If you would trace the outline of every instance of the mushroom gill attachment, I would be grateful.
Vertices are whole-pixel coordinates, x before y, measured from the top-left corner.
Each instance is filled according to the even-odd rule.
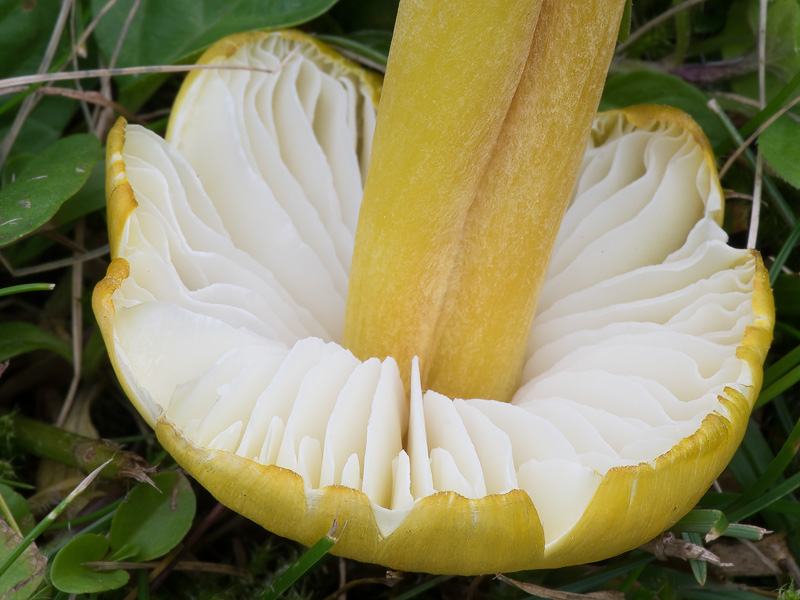
[[[731,248],[721,227],[723,199],[710,148],[701,131],[684,113],[663,107],[639,107],[598,115],[554,248],[527,343],[521,384],[510,401],[450,398],[421,386],[419,361],[411,360],[408,392],[394,357],[358,359],[341,345],[350,261],[371,146],[379,81],[315,41],[295,32],[234,35],[209,49],[205,63],[251,65],[260,70],[205,70],[188,77],[170,124],[168,141],[120,119],[109,136],[107,185],[112,264],[93,294],[93,306],[115,369],[126,393],[175,459],[221,502],[276,533],[310,545],[325,534],[334,518],[348,522],[333,553],[398,569],[455,574],[474,574],[561,566],[602,559],[640,545],[670,526],[693,506],[728,462],[741,439],[761,382],[762,364],[771,339],[774,310],[765,270],[757,252]]]

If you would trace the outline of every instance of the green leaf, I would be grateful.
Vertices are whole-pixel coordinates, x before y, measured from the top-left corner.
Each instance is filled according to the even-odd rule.
[[[35,155],[26,153],[18,153],[8,158],[3,166],[2,173],[0,176],[0,187],[6,187],[12,183],[15,178],[17,173],[21,173],[26,165],[35,157]]]
[[[127,544],[112,553],[109,557],[109,561],[124,561],[129,559],[133,559],[140,552],[140,548],[138,546],[131,544]]]
[[[4,361],[19,355],[37,350],[48,350],[71,362],[71,346],[68,342],[50,333],[31,323],[19,321],[0,323],[0,361]]]
[[[670,530],[684,534],[691,533],[706,536],[704,541],[709,542],[722,536],[734,538],[739,538],[758,541],[769,531],[758,526],[736,523],[730,524],[728,518],[721,510],[711,509],[699,509],[695,508],[686,515],[673,526]]]
[[[54,96],[43,96],[33,111],[25,120],[21,130],[12,148],[12,157],[18,154],[29,154],[38,155],[46,150],[59,139],[78,108],[78,103],[69,98]],[[16,106],[12,106],[13,110],[9,110],[5,113],[0,115],[0,139],[4,138],[9,132],[12,121],[16,113]],[[13,103],[13,98],[1,106]],[[4,169],[4,177],[8,170]]]
[[[29,600],[44,578],[47,560],[39,551],[35,544],[30,544],[0,578],[0,592],[14,591],[9,594],[0,596],[5,600]],[[0,518],[0,561],[4,560],[18,547],[22,540],[9,526],[4,520]]]
[[[25,3],[18,0],[0,0],[0,78],[36,72],[46,49],[50,32],[55,24],[59,11],[59,0],[39,0],[35,3]]]
[[[796,0],[771,0],[768,6],[766,44],[766,84],[767,100],[771,99],[800,69],[800,58],[797,53],[797,36],[800,23],[800,8]],[[759,0],[740,0],[732,4],[724,33],[727,41],[722,47],[722,56],[726,59],[738,59],[742,57],[751,59],[752,67],[750,74],[735,78],[730,82],[734,92],[758,100],[757,52],[754,41],[757,37],[759,14]]]
[[[126,545],[138,546],[139,552],[131,558],[143,562],[163,556],[178,544],[190,529],[195,513],[196,503],[194,493],[189,482],[183,474],[174,471],[157,474],[151,478],[159,490],[148,484],[140,483],[132,491],[127,499],[116,512],[112,521],[110,536],[111,547],[115,554],[122,551]]]
[[[600,104],[600,110],[618,109],[637,104],[658,104],[676,107],[688,113],[702,128],[713,146],[727,140],[727,135],[723,126],[716,115],[706,105],[708,99],[701,91],[675,76],[651,71],[637,71],[612,77],[608,80]]]
[[[336,0],[307,0],[301,3],[294,0],[274,0],[266,3],[261,0],[231,0],[227,2],[216,0],[143,0],[131,22],[117,62],[118,67],[173,64],[210,45],[226,35],[261,28],[291,27],[305,22],[327,12]],[[119,0],[101,20],[96,30],[96,38],[104,57],[110,58],[117,44],[125,21],[135,0]],[[92,9],[95,16],[107,4],[107,0],[92,0]],[[130,87],[140,78],[123,78],[122,88]],[[138,95],[140,101],[153,89],[149,89]],[[137,109],[126,102],[124,96],[121,100],[128,108]]]
[[[38,228],[50,219],[64,202],[78,191],[88,178],[93,165],[103,157],[99,141],[88,133],[61,139],[28,163],[14,183],[0,191],[0,246],[7,244]]]
[[[9,486],[4,484],[0,484],[0,494],[3,498],[15,521],[23,535],[29,532],[36,525],[27,502],[23,497]]]
[[[797,142],[800,137],[800,123],[784,115],[771,124],[759,137],[759,145],[767,161],[779,176],[796,188],[800,188],[800,147]]]
[[[724,534],[729,526],[729,521],[723,512],[719,510],[707,509],[694,509],[676,523],[671,530],[680,532],[684,534],[688,533],[707,534],[714,540]]]
[[[54,224],[58,226],[75,221],[79,218],[105,208],[106,204],[105,191],[105,161],[99,161],[94,165],[86,182],[80,190],[63,204],[53,218]]]
[[[105,536],[94,534],[84,534],[73,539],[59,551],[53,562],[50,574],[52,585],[62,592],[71,593],[95,593],[117,589],[126,584],[129,579],[129,574],[125,571],[120,569],[107,571],[99,571],[84,565],[83,563],[101,561],[105,558],[109,545],[108,541]]]

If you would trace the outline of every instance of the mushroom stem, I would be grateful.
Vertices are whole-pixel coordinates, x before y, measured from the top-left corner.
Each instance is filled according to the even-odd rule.
[[[412,357],[419,356],[424,386],[454,396],[510,400],[521,368],[527,334],[554,241],[583,153],[610,59],[624,0],[487,2],[480,0],[455,3],[439,0],[425,3],[401,2],[378,119],[371,162],[358,224],[348,298],[344,342],[359,358],[394,356],[407,384]]]
[[[613,53],[624,1],[608,0],[583,0],[576,2],[545,0],[542,6],[530,55],[477,195],[469,209],[455,266],[435,332],[436,351],[425,363],[426,386],[451,397],[475,397],[509,401],[517,388],[535,308],[566,207],[577,177]]]
[[[524,67],[532,40],[540,2],[517,0],[502,2],[436,0],[428,2],[401,2],[380,103],[370,167],[360,211],[348,291],[344,343],[359,358],[394,356],[408,385],[412,357],[421,356],[423,365],[434,352],[436,321],[442,305],[467,214],[489,160]]]

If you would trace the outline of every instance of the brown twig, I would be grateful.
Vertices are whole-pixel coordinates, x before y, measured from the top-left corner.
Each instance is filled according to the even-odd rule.
[[[518,581],[498,573],[494,577],[527,593],[551,600],[624,600],[625,595],[621,592],[613,590],[592,592],[583,594],[551,589],[534,584]]]
[[[0,90],[21,85],[32,85],[46,82],[63,81],[110,76],[132,75],[141,74],[182,73],[197,70],[235,70],[259,72],[269,74],[275,74],[280,69],[268,69],[243,65],[203,64],[196,65],[175,65],[143,66],[116,68],[94,69],[57,73],[17,76],[0,81]]]
[[[396,579],[381,577],[370,577],[353,580],[341,587],[331,594],[325,597],[324,600],[341,600],[346,593],[356,587],[368,584],[381,584],[388,587],[392,587],[397,584],[398,580]]]
[[[34,93],[66,97],[112,109],[123,115],[128,121],[135,122],[142,125],[148,124],[123,106],[114,101],[107,98],[97,91],[83,91],[59,87],[46,86],[35,89]],[[25,85],[0,90],[0,95],[24,92],[31,86]]]
[[[2,253],[0,253],[0,261],[7,269],[13,277],[24,277],[30,275],[59,269],[71,266],[78,262],[83,262],[105,256],[109,251],[109,245],[104,246],[70,257],[30,267],[15,269],[8,261]]]
[[[196,561],[180,561],[173,569],[180,571],[191,571],[212,572],[240,577],[248,580],[252,580],[252,574],[245,569],[226,564]],[[118,562],[100,561],[90,561],[82,564],[97,571],[104,571],[120,569],[131,570],[135,570],[156,569],[160,564],[156,562],[144,562],[146,563],[123,561]]]
[[[76,261],[72,266],[71,322],[72,326],[72,354],[73,374],[67,394],[56,422],[56,427],[63,427],[74,401],[80,383],[83,353],[83,309],[81,300],[83,280],[83,261]],[[75,245],[80,248],[84,246],[85,230],[85,218],[80,218],[77,223],[75,230]]]

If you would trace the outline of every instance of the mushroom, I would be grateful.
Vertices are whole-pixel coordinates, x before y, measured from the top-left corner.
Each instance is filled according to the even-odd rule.
[[[723,199],[711,149],[699,126],[675,108],[645,106],[593,116],[621,10],[620,2],[516,2],[497,7],[443,2],[401,4],[364,203],[359,217],[381,82],[310,37],[296,32],[249,33],[226,38],[205,52],[204,64],[249,65],[254,71],[222,69],[192,72],[178,96],[166,140],[120,119],[108,137],[107,189],[112,262],[92,301],[115,370],[126,393],[172,456],[222,503],[280,535],[311,545],[328,531],[334,518],[347,524],[332,553],[401,569],[462,575],[556,567],[603,559],[635,547],[670,527],[694,505],[729,461],[741,438],[761,384],[762,366],[774,323],[772,296],[758,252],[731,248],[721,227]],[[532,217],[524,212],[527,193],[558,203],[533,252],[523,248]],[[541,158],[546,171],[530,179],[521,161]],[[564,115],[562,92],[580,99]],[[527,153],[538,144],[542,155],[551,145],[556,160]],[[432,126],[439,118],[460,146]],[[565,54],[580,58],[579,64],[554,61]],[[427,151],[444,139],[439,158]],[[553,121],[572,119],[567,131]],[[493,203],[509,193],[511,205]],[[524,314],[505,314],[516,303]]]

